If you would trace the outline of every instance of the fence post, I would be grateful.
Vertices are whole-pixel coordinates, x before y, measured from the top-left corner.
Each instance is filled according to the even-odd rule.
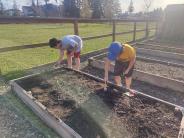
[[[145,31],[145,37],[148,38],[149,34],[149,23],[150,22],[146,21],[146,31],[145,29],[146,33]]]
[[[155,36],[159,35],[158,34],[158,22],[157,20],[156,25]]]
[[[116,34],[115,36],[116,32],[116,25],[115,20],[113,20],[113,24],[112,37],[112,39],[113,43],[116,39],[116,36],[115,38]]]
[[[74,22],[74,33],[75,35],[79,35],[78,26],[78,21],[76,19]]]
[[[133,41],[136,41],[136,24],[138,23],[134,22],[134,30],[133,37]]]

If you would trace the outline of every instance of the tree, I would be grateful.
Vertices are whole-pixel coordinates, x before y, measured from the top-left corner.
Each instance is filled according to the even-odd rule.
[[[63,10],[63,0],[55,0],[55,1],[58,5],[58,15],[61,16],[62,16],[64,11]]]
[[[112,19],[113,17],[113,13],[114,15],[113,10],[113,1],[111,0],[105,0],[104,7],[103,6],[104,11],[103,9],[105,18],[109,18]]]
[[[80,17],[80,3],[81,5],[80,0],[65,0],[63,1],[64,9],[64,16],[69,17]]]
[[[92,13],[89,2],[88,0],[82,0],[81,3],[80,16],[84,18],[91,18],[91,13]]]
[[[148,13],[151,7],[154,0],[144,0],[145,8],[146,12]]]
[[[92,14],[92,18],[100,18],[104,16],[103,13],[103,7],[102,9],[103,4],[103,0],[91,0],[91,4]]]
[[[16,0],[14,0],[13,3],[13,8],[12,6],[13,12],[12,16],[19,16],[19,11]]]
[[[47,5],[50,0],[43,0],[45,1],[45,5]]]
[[[118,0],[113,0],[113,9],[114,17],[116,17],[120,14],[122,13],[120,1]]]
[[[31,2],[31,7],[34,12],[34,15],[37,16],[43,16],[44,14],[42,10],[41,11],[40,2],[39,0],[30,0]],[[35,1],[36,1],[36,2],[35,3]]]
[[[131,0],[130,3],[129,7],[128,8],[128,12],[131,13],[134,11],[133,1]]]
[[[0,1],[0,16],[3,16],[4,14],[4,6],[1,0]]]
[[[102,2],[104,2],[103,6],[104,16],[107,18],[112,18],[117,17],[120,13],[121,15],[121,9],[119,0],[105,0]]]

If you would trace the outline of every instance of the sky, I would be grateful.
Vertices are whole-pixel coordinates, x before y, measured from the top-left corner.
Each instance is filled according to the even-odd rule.
[[[184,0],[153,0],[153,3],[151,9],[157,8],[161,7],[164,8],[169,4],[181,4],[183,3],[184,5]],[[133,0],[135,11],[135,12],[144,11],[144,0]],[[131,0],[120,0],[121,6],[123,12],[127,11],[130,1]],[[32,0],[16,0],[18,7],[21,8],[21,6],[26,5],[30,5],[31,1]],[[6,8],[11,8],[14,0],[1,0],[4,4]],[[55,3],[55,0],[50,0],[50,2]],[[41,0],[39,1],[43,1],[45,0]]]

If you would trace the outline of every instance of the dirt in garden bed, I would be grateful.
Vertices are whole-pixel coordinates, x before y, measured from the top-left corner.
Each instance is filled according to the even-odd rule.
[[[132,87],[134,89],[140,91],[144,93],[158,98],[173,103],[177,105],[183,106],[184,104],[184,94],[180,92],[175,91],[168,89],[158,87],[142,81],[137,80],[133,80]],[[86,65],[82,70],[90,74],[97,76],[101,78],[104,78],[104,70],[95,68],[90,66],[88,66]],[[110,81],[114,82],[114,77],[112,73],[109,73],[109,77]],[[124,82],[125,81],[121,82],[124,83]],[[123,81],[123,78],[122,79]]]
[[[138,60],[137,59],[135,68],[138,70],[145,72],[151,73],[157,75],[163,76],[169,78],[175,79],[180,81],[184,81],[184,68],[180,67],[182,68],[177,67],[164,65],[159,63],[155,63],[147,62]]]
[[[118,138],[127,137],[135,138],[160,137],[177,137],[179,130],[181,118],[178,114],[175,114],[174,109],[167,106],[156,101],[139,96],[133,98],[129,98],[125,96],[120,92],[115,89],[109,87],[106,93],[103,89],[103,84],[90,79],[82,75],[77,74],[71,71],[65,71],[60,71],[50,74],[44,74],[42,79],[35,77],[23,81],[19,84],[27,90],[31,90],[34,97],[43,104],[47,107],[50,112],[60,118],[68,124],[82,136],[85,138],[94,138],[99,136],[102,138],[108,137],[110,138],[114,137]]]
[[[178,44],[174,42],[165,42],[160,40],[156,40],[154,41],[146,41],[146,43],[158,45],[160,45],[164,47],[164,46],[167,47],[171,47],[180,48],[184,48],[184,43],[178,43]]]
[[[161,76],[169,78],[174,79],[181,81],[184,81],[184,68],[180,67],[177,67],[168,65],[164,65],[160,63],[154,63],[150,61],[143,61],[138,59],[136,60],[135,69],[145,72]],[[103,57],[101,57],[96,59],[100,60],[104,60],[105,58]]]

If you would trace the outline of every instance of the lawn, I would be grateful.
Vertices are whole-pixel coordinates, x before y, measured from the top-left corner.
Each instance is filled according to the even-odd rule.
[[[10,25],[0,25],[0,48],[6,47],[17,46],[27,44],[34,44],[38,43],[47,42],[50,38],[55,37],[59,38],[65,35],[69,34],[73,34],[73,24],[12,24]],[[21,50],[3,53],[0,53],[0,65],[1,75],[5,76],[9,80],[23,75],[25,69],[48,63],[53,62],[57,59],[58,55],[57,51],[48,47],[44,47],[42,48],[38,48]],[[98,35],[110,33],[112,32],[112,25],[108,23],[104,24],[79,24],[79,33],[81,37],[93,36]],[[84,46],[82,53],[86,53],[92,51],[107,47],[110,42],[112,42],[112,37],[103,38],[85,41]],[[129,31],[133,30],[133,23],[124,23],[122,24],[118,24],[116,27],[117,32]],[[116,41],[126,42],[132,40],[133,36],[131,33],[127,35],[121,35],[116,37]],[[140,23],[137,25],[137,29],[145,29],[145,23]],[[141,38],[145,36],[145,32],[139,32],[136,36],[137,38]],[[154,32],[150,33],[153,34]]]

